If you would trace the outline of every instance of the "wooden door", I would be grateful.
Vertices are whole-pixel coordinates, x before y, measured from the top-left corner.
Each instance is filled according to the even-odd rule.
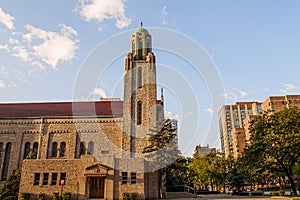
[[[104,186],[105,180],[106,179],[97,177],[93,177],[91,178],[90,179],[90,198],[103,198],[104,196]]]

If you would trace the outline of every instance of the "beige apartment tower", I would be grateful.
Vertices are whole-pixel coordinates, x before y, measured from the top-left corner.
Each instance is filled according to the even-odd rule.
[[[265,101],[261,102],[238,102],[233,105],[225,105],[221,107],[218,114],[219,118],[219,123],[221,144],[222,150],[226,156],[232,156],[237,159],[244,151],[244,150],[250,143],[251,134],[249,130],[250,122],[258,116],[263,112],[269,112],[271,114],[293,107],[300,107],[300,95],[287,95],[285,96],[272,96],[268,97]]]

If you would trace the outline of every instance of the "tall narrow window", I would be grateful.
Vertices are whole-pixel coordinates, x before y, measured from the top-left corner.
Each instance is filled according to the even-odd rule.
[[[132,41],[132,54],[135,55],[135,41]]]
[[[42,185],[48,185],[49,173],[43,173],[43,180]]]
[[[40,177],[40,173],[34,173],[34,180],[33,185],[39,185]]]
[[[79,153],[80,155],[84,155],[85,153],[85,143],[84,142],[80,142],[80,149]]]
[[[10,142],[6,144],[4,159],[4,161],[2,171],[1,181],[5,181],[7,178],[9,164],[11,151],[12,144]]]
[[[66,183],[66,173],[64,172],[65,173],[60,173],[60,180],[59,184],[61,185],[65,185]]]
[[[143,102],[139,101],[137,103],[137,125],[140,125],[142,122],[142,103]]]
[[[136,178],[137,180],[136,173],[136,172],[131,172],[131,184],[136,184]]]
[[[51,181],[51,185],[56,185],[57,183],[57,173],[52,173]]]
[[[0,142],[0,170],[2,165],[2,161],[3,159],[2,160],[3,156],[3,142]]]
[[[25,144],[24,151],[23,159],[25,159],[30,152],[30,142],[26,142]]]
[[[53,142],[52,145],[52,151],[51,156],[53,157],[57,157],[57,142]]]
[[[122,184],[127,184],[127,179],[128,173],[126,172],[122,172]]]
[[[142,47],[143,49],[142,44],[142,39],[139,39],[138,44],[138,59],[142,59]]]
[[[90,141],[88,144],[88,150],[89,154],[93,154],[94,152],[94,142]]]
[[[37,158],[38,150],[38,142],[34,142],[33,147],[34,158]]]
[[[64,157],[65,156],[66,148],[66,142],[61,142],[60,147],[60,157]]]
[[[140,67],[138,68],[137,83],[137,88],[141,88],[142,86],[142,67]]]

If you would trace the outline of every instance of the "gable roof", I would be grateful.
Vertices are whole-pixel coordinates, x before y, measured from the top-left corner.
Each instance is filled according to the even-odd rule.
[[[32,103],[4,103],[0,104],[0,117],[47,117],[52,116],[50,117],[67,116],[95,116],[112,117],[123,116],[123,101],[96,101],[94,102],[54,102]]]

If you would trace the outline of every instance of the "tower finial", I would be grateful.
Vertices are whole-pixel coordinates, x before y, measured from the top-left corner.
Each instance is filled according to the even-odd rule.
[[[143,28],[143,22],[141,22],[140,26],[141,24],[141,31]]]

